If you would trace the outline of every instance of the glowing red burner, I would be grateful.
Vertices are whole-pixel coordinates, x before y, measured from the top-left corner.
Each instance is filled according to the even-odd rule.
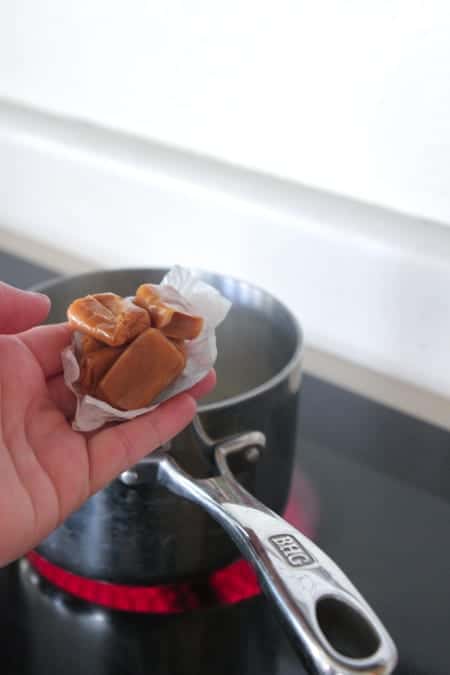
[[[113,609],[135,612],[140,612],[161,614],[178,613],[204,607],[233,604],[258,595],[260,590],[256,575],[247,561],[239,560],[212,574],[201,583],[180,583],[145,587],[139,586],[134,587],[93,580],[73,574],[49,562],[35,552],[30,552],[27,557],[32,566],[40,575],[59,588],[84,600]]]
[[[39,574],[57,587],[84,600],[113,609],[135,612],[161,614],[178,613],[201,608],[234,604],[258,595],[261,591],[253,568],[245,560],[239,560],[226,567],[215,572],[200,582],[168,584],[149,587],[121,585],[88,579],[74,574],[51,563],[35,552],[30,552],[27,557],[30,563]],[[318,517],[318,503],[314,492],[308,482],[299,474],[294,477],[293,488],[285,514],[286,520],[313,539]]]

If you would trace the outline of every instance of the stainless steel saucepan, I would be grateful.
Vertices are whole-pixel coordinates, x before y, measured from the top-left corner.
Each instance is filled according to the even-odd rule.
[[[218,387],[212,398],[203,404],[194,423],[165,448],[158,449],[87,502],[38,547],[39,553],[54,563],[82,575],[103,580],[130,584],[155,583],[189,577],[217,568],[240,553],[254,566],[265,594],[278,611],[309,671],[318,675],[388,675],[396,665],[396,648],[380,620],[338,566],[311,541],[280,517],[287,498],[294,456],[301,375],[302,334],[297,322],[287,308],[263,290],[224,276],[201,273],[201,277],[231,299],[234,307],[219,331]],[[131,269],[90,273],[66,279],[59,279],[38,287],[52,298],[51,322],[64,320],[66,307],[76,296],[109,290],[129,296],[141,282],[158,283],[166,270]]]

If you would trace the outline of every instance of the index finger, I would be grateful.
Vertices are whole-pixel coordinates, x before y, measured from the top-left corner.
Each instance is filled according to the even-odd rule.
[[[71,342],[72,333],[67,323],[62,324],[57,324],[41,326],[34,328],[20,334],[20,338],[24,344],[28,347],[38,361],[46,378],[56,375],[62,371],[61,351]]]
[[[47,317],[50,307],[50,301],[48,297],[39,293],[35,293],[18,289],[0,281],[0,334],[13,334],[27,329],[43,321]]]

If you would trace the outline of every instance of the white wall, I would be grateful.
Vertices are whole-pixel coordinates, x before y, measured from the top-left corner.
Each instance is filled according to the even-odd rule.
[[[208,0],[185,0],[109,2],[105,0],[16,0],[0,3],[0,96],[27,102],[49,110],[97,122],[246,166],[404,211],[450,223],[450,75],[449,4],[447,0],[310,1],[302,0],[231,0],[221,3]]]

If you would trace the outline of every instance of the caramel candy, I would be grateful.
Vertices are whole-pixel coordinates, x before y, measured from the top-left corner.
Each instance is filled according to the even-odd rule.
[[[137,288],[135,300],[141,307],[147,308],[159,304],[161,301],[160,296],[158,291],[152,284],[148,283],[144,283]]]
[[[195,339],[200,333],[203,327],[203,319],[175,309],[162,302],[156,289],[150,284],[142,284],[137,290],[134,302],[141,307],[146,308],[150,314],[152,326],[158,328],[168,337],[182,340]]]
[[[80,363],[80,376],[76,386],[82,394],[89,394],[94,396],[98,384],[108,370],[123,352],[124,348],[115,348],[102,345],[101,348],[87,353],[81,356]]]
[[[175,345],[182,355],[184,360],[184,367],[185,367],[187,359],[187,354],[185,342],[184,340],[174,339],[169,340]]]
[[[104,343],[100,342],[92,337],[88,335],[82,335],[81,340],[80,347],[80,351],[82,355],[84,355],[96,351],[105,347]]]
[[[132,410],[148,406],[165,388],[173,382],[184,369],[185,359],[179,348],[168,339],[157,329],[149,328],[142,333],[127,347],[100,381],[96,391],[96,397],[105,401],[116,408],[124,410]]]
[[[143,331],[150,326],[150,314],[130,300],[124,299],[113,293],[101,293],[77,299],[68,307],[67,316],[71,327],[101,342],[113,347],[117,347],[129,342]]]

